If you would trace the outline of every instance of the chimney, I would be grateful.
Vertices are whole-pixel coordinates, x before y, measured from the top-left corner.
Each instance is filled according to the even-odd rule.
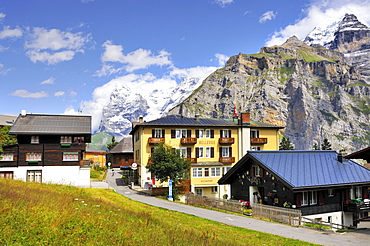
[[[344,150],[340,150],[338,153],[337,160],[342,163],[343,163],[344,157],[346,155]]]
[[[144,116],[140,116],[139,119],[139,123],[143,123],[144,122],[143,117]]]
[[[199,114],[195,114],[195,120],[198,120],[199,118]]]
[[[250,113],[241,113],[241,121],[242,125],[250,125]]]
[[[21,110],[21,117],[25,117],[26,115],[26,110]]]

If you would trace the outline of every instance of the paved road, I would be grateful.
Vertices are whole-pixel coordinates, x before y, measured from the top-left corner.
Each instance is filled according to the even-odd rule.
[[[106,181],[109,187],[113,189],[118,193],[123,195],[131,199],[150,205],[184,213],[204,218],[222,223],[228,225],[240,227],[276,235],[280,236],[323,245],[334,245],[338,246],[342,245],[349,246],[355,246],[370,245],[370,231],[369,229],[348,233],[325,233],[318,231],[299,227],[299,228],[281,224],[274,223],[256,219],[249,217],[236,215],[210,210],[167,201],[153,197],[144,195],[123,185],[120,181],[121,172],[116,168],[114,176],[108,175]]]

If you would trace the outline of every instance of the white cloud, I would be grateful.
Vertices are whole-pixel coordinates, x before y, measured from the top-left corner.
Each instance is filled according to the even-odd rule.
[[[74,91],[70,91],[69,94],[71,97],[75,97],[77,94],[78,93]]]
[[[145,69],[151,66],[171,66],[173,62],[169,59],[171,54],[164,50],[159,51],[157,55],[153,54],[153,52],[149,50],[141,49],[141,48],[129,53],[126,56],[123,52],[123,47],[120,45],[114,45],[111,41],[107,41],[102,45],[105,50],[101,58],[102,63],[103,61],[102,69],[97,71],[95,75],[99,76],[110,75],[114,73],[120,72],[121,70],[125,70],[128,72],[132,72],[141,69]],[[111,63],[119,63],[118,68],[114,67]]]
[[[215,0],[214,2],[218,4],[223,7],[224,7],[228,4],[230,4],[234,2],[233,0]]]
[[[54,64],[65,61],[71,60],[77,52],[84,53],[84,47],[91,39],[91,35],[85,35],[80,32],[76,33],[66,32],[61,31],[57,29],[51,29],[49,30],[42,28],[35,27],[37,28],[33,28],[32,33],[28,36],[29,40],[25,42],[25,47],[28,51],[26,53],[33,63],[42,62],[49,64]]]
[[[63,91],[57,91],[59,92],[55,92],[54,95],[54,96],[58,97],[61,96],[62,96],[66,93]]]
[[[227,61],[229,58],[229,56],[222,54],[217,53],[216,55],[215,53],[215,56],[217,59],[220,67],[225,65]]]
[[[93,2],[95,0],[81,0],[82,3],[86,3]]]
[[[370,15],[368,14],[370,11],[370,0],[354,0],[350,1],[344,0],[331,1],[317,0],[312,3],[306,11],[304,9],[305,17],[296,21],[296,23],[289,25],[282,29],[273,33],[270,38],[266,41],[265,45],[268,46],[279,45],[285,42],[290,36],[296,35],[299,39],[303,40],[309,32],[310,32],[317,26],[325,26],[329,24],[334,21],[336,21],[343,17],[347,13],[354,14],[358,17],[359,21],[369,26],[370,20]]]
[[[23,34],[22,30],[18,28],[12,29],[11,30],[9,26],[5,26],[4,29],[5,30],[0,31],[0,39],[11,38],[21,37]]]
[[[0,75],[5,75],[13,69],[9,68],[6,69],[3,64],[0,64]]]
[[[0,21],[5,18],[6,14],[0,12]]]
[[[55,78],[52,77],[48,79],[41,82],[40,85],[47,84],[55,84]]]
[[[266,12],[260,17],[259,21],[260,23],[264,23],[268,20],[272,20],[276,18],[277,12],[275,13],[272,11],[268,11]]]
[[[38,98],[47,97],[47,93],[44,92],[44,91],[32,93],[27,91],[28,90],[17,90],[13,92],[9,94],[9,95],[25,98]]]

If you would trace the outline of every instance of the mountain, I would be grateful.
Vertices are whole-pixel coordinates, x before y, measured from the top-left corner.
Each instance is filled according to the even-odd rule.
[[[201,82],[200,78],[187,78],[177,85],[169,88],[158,88],[153,91],[138,89],[127,83],[117,84],[110,96],[109,104],[105,106],[102,113],[102,117],[98,132],[108,132],[116,136],[127,136],[131,129],[131,122],[137,121],[140,116],[144,116],[146,120],[152,120],[160,117],[166,113],[172,108],[181,102],[191,94],[196,88],[200,86]]]
[[[320,145],[324,138],[328,138],[334,149],[357,150],[370,144],[370,116],[370,84],[361,74],[358,68],[349,63],[342,53],[319,45],[310,46],[295,37],[291,37],[283,45],[270,47],[262,47],[259,53],[250,55],[240,53],[230,58],[224,68],[219,69],[212,74],[183,102],[171,110],[168,114],[181,114],[185,116],[192,116],[196,114],[205,117],[212,117],[227,118],[232,116],[232,110],[235,104],[239,111],[250,111],[252,119],[263,122],[285,127],[283,135],[290,138],[296,149],[311,149],[315,143]]]

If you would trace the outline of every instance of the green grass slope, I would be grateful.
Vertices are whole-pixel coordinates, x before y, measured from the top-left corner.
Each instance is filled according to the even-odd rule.
[[[110,190],[92,189],[84,189],[67,186],[26,182],[0,179],[0,245],[149,245],[223,245],[311,245],[299,241],[280,237],[245,229],[237,228],[179,213],[153,207],[130,200]]]

